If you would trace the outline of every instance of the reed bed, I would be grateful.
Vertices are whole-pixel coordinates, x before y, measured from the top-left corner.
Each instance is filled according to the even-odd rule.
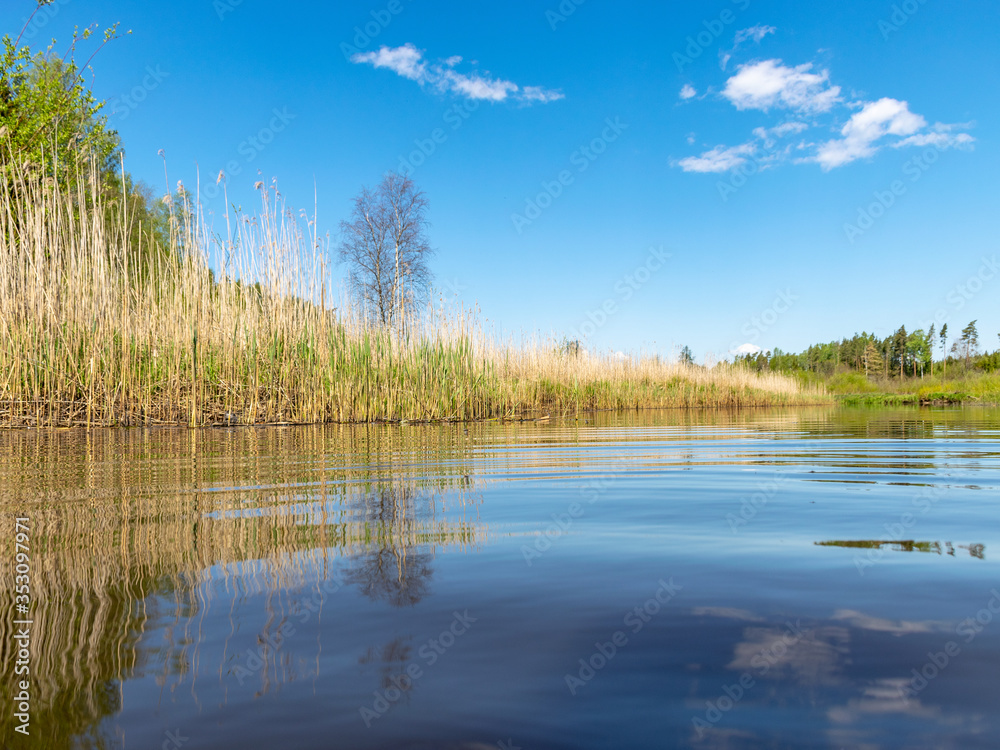
[[[561,354],[552,342],[507,339],[487,329],[477,311],[430,306],[391,330],[371,324],[367,315],[339,300],[326,266],[327,249],[311,221],[290,211],[275,186],[258,183],[262,207],[256,216],[227,216],[227,237],[214,236],[197,211],[198,199],[180,188],[170,200],[188,208],[173,217],[169,251],[145,253],[145,267],[135,261],[144,248],[130,247],[132,217],[103,204],[95,180],[79,179],[73,191],[21,175],[0,186],[0,426],[113,426],[478,420],[591,410],[678,407],[747,407],[826,402],[826,395],[777,374],[758,375],[726,366],[704,369],[645,359]]]

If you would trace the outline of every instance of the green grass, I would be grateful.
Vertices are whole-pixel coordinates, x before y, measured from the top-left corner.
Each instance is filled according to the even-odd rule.
[[[989,373],[973,372],[959,374],[955,377],[946,379],[939,376],[923,378],[911,378],[870,381],[861,373],[838,374],[826,381],[827,390],[842,404],[855,406],[941,404],[977,403],[995,405],[1000,403],[1000,373]]]

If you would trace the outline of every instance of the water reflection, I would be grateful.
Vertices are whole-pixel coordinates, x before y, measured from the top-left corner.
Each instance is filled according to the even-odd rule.
[[[278,744],[355,747],[493,747],[510,736],[525,747],[651,746],[708,747],[800,746],[805,733],[820,746],[943,746],[997,727],[987,708],[1000,691],[972,688],[1000,665],[1000,632],[993,633],[990,587],[997,578],[984,549],[997,543],[995,498],[1000,482],[1000,414],[995,410],[822,410],[595,414],[538,425],[505,424],[421,427],[21,432],[0,434],[0,507],[31,519],[33,620],[32,738],[42,747],[158,747],[177,726],[192,738],[186,748]],[[633,639],[578,697],[565,693],[565,671],[620,627],[620,614],[648,597],[650,583],[675,573],[685,593]],[[928,488],[941,491],[941,502],[918,520],[920,539],[977,540],[971,544],[878,538],[911,496]],[[479,620],[433,667],[419,653],[465,610]],[[767,504],[736,530],[726,523],[763,473],[781,478]],[[9,705],[14,684],[10,617],[0,621],[1,697]],[[953,640],[960,650],[925,688],[916,689],[929,654],[944,653]],[[367,727],[359,710],[397,689],[392,710]],[[860,575],[853,560],[859,550],[926,554],[894,555]],[[552,529],[551,548],[527,566],[520,548]],[[593,485],[600,496],[568,525],[558,519]],[[13,608],[13,569],[1,570],[0,612]],[[10,716],[3,716],[2,741],[15,744]]]
[[[950,542],[923,542],[911,540],[890,541],[880,540],[838,540],[817,542],[816,546],[828,546],[855,549],[890,549],[894,551],[932,553],[940,555],[945,554],[955,557],[957,549],[967,551],[970,556],[981,560],[985,559],[985,545],[981,544],[959,545],[957,547]]]
[[[838,611],[826,619],[773,623],[750,612],[702,610],[703,615],[720,618],[717,628],[728,620],[742,623],[741,637],[733,648],[731,660],[724,667],[731,673],[715,695],[707,694],[693,721],[691,747],[756,747],[763,736],[785,739],[779,746],[868,747],[955,747],[949,736],[969,733],[973,738],[991,725],[975,704],[964,703],[957,695],[942,701],[938,688],[952,689],[963,680],[953,672],[970,668],[962,653],[981,631],[971,629],[972,617],[959,623],[957,631],[952,622],[877,619],[855,611]],[[888,655],[905,650],[916,654],[908,669],[899,669]],[[990,604],[1000,614],[1000,593],[993,591],[992,598],[975,616],[989,611]],[[813,731],[797,740],[793,727],[808,720]],[[933,684],[939,679],[948,686]]]
[[[281,655],[282,629],[322,604],[323,598],[305,592],[328,578],[336,560],[347,561],[341,577],[367,596],[399,606],[416,604],[429,590],[434,553],[441,548],[475,549],[487,541],[487,527],[475,518],[476,493],[468,481],[467,444],[447,432],[404,441],[379,431],[356,428],[336,432],[276,430],[10,433],[3,436],[0,501],[8,511],[30,517],[34,562],[32,571],[34,700],[32,714],[33,736],[50,747],[119,747],[123,738],[108,734],[102,722],[122,710],[122,684],[131,678],[155,673],[157,684],[172,691],[194,681],[203,664],[198,626],[215,608],[232,609],[247,597],[263,596],[267,620],[252,645],[266,663],[251,671],[261,679],[260,695],[299,674],[287,647]],[[4,699],[12,696],[11,626],[5,619],[0,629]],[[11,567],[4,567],[0,610],[13,609]],[[8,715],[4,717],[4,741],[14,740]],[[223,658],[223,672],[237,667]]]

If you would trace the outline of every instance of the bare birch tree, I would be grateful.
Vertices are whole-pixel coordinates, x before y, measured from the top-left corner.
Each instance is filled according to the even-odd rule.
[[[350,221],[341,221],[342,242],[340,248],[340,257],[348,266],[350,288],[369,316],[384,326],[402,326],[407,311],[426,299],[432,277],[426,261],[432,252],[426,237],[428,203],[424,193],[420,191],[409,177],[389,171],[375,189],[364,187],[355,199]]]

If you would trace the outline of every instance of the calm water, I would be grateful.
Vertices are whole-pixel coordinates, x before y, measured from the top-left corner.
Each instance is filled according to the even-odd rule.
[[[456,426],[0,433],[0,503],[8,551],[2,562],[2,738],[8,747],[195,748],[793,748],[997,748],[1000,718],[1000,410],[842,411],[823,409],[741,414],[654,413],[598,416],[549,424]],[[29,518],[32,610],[30,740],[14,732],[14,519]]]

